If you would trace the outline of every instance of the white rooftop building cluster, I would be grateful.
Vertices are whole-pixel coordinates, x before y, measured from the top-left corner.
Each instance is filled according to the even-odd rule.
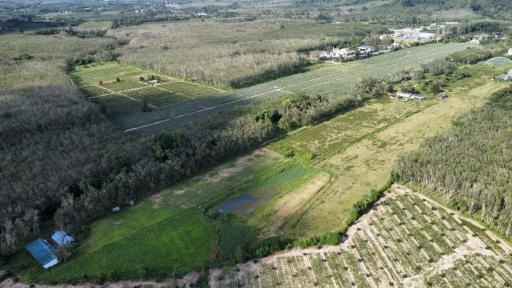
[[[335,60],[351,60],[356,58],[356,50],[349,48],[338,48],[334,47],[331,51],[323,51],[319,53],[319,58],[324,60],[328,59]],[[374,46],[368,45],[362,45],[357,48],[358,54],[363,57],[374,55],[382,54]]]
[[[439,39],[439,35],[435,33],[429,32],[425,32],[424,26],[416,28],[410,28],[392,29],[393,33],[392,36],[397,42],[419,42],[421,43],[435,41]]]

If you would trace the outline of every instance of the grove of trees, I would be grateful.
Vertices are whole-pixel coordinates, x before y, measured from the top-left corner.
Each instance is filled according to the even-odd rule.
[[[454,120],[452,129],[438,136],[426,140],[418,151],[403,157],[398,163],[395,170],[401,181],[406,183],[410,182],[418,184],[425,189],[425,193],[442,197],[452,206],[467,213],[476,215],[485,222],[496,227],[508,236],[512,233],[512,141],[512,86],[494,93],[488,103]]]

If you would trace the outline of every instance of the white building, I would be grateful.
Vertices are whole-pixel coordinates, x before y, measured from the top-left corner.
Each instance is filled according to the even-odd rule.
[[[415,100],[424,100],[425,98],[424,96],[417,94],[415,94],[407,92],[397,92],[395,97],[398,99]]]
[[[407,42],[429,42],[437,40],[439,37],[434,33],[428,32],[424,32],[424,27],[421,27],[417,28],[411,28],[393,29],[393,38],[398,42],[402,41]]]
[[[349,48],[334,48],[330,51],[324,51],[320,52],[319,57],[321,59],[336,59],[340,60],[345,59],[349,59],[354,53],[354,51]]]
[[[361,45],[363,46],[359,46],[358,49],[359,53],[364,54],[368,54],[373,52],[376,51],[375,47],[368,45]]]
[[[508,51],[508,55],[512,55],[512,48],[509,48]]]

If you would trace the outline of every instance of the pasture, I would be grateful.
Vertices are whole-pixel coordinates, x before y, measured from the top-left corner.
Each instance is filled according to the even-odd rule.
[[[75,71],[71,75],[74,80],[86,93],[90,98],[104,107],[108,114],[114,117],[118,117],[128,115],[139,112],[143,110],[144,103],[147,103],[146,110],[157,109],[177,103],[196,100],[202,97],[222,92],[223,90],[198,83],[181,80],[164,74],[149,70],[145,70],[137,66],[125,64],[117,62],[105,62],[107,63],[91,64],[77,67]],[[153,78],[157,79],[158,83],[150,83]]]
[[[246,88],[202,98],[192,104],[188,103],[167,106],[163,109],[158,109],[150,114],[138,113],[117,119],[118,125],[127,132],[152,133],[170,126],[176,127],[190,121],[197,121],[217,111],[221,111],[237,105],[247,104],[262,99],[276,97],[299,92],[330,97],[343,97],[349,93],[359,80],[369,77],[379,78],[422,65],[438,59],[443,59],[452,52],[467,48],[469,44],[463,43],[451,43],[447,44],[435,44],[420,46],[348,63],[328,65],[314,70],[285,77]]]
[[[508,242],[499,238],[479,224],[420,195],[404,187],[393,186],[369,213],[360,218],[348,232],[348,238],[341,245],[289,251],[262,259],[255,263],[240,264],[235,267],[224,269],[215,269],[210,271],[210,287],[218,288],[229,287],[509,287],[512,283],[512,248]]]

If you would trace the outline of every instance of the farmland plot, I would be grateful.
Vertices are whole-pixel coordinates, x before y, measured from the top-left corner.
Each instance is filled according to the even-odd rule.
[[[121,128],[128,132],[151,133],[172,125],[173,126],[182,125],[188,121],[196,121],[217,111],[221,111],[237,105],[247,104],[262,99],[276,97],[299,92],[330,97],[345,97],[358,81],[366,77],[372,77],[379,78],[427,63],[437,59],[442,59],[453,52],[466,48],[470,44],[462,43],[451,43],[449,44],[432,44],[403,50],[354,62],[332,65],[307,72],[301,73],[256,85],[251,87],[223,93],[216,93],[207,97],[201,98],[191,103],[187,102],[166,106],[151,113],[139,113],[119,118],[117,122]]]
[[[330,184],[326,187],[296,215],[294,220],[290,219],[289,223],[283,227],[283,231],[298,237],[310,237],[326,231],[335,231],[342,228],[352,209],[352,205],[364,197],[370,190],[379,188],[386,182],[393,168],[394,163],[400,154],[417,148],[425,138],[450,127],[454,117],[484,103],[492,92],[504,87],[507,83],[491,81],[494,69],[478,66],[471,69],[473,76],[453,83],[445,89],[450,93],[449,98],[442,101],[432,99],[419,102],[406,102],[379,100],[315,126],[301,130],[273,145],[285,145],[298,153],[311,153],[316,155],[316,166],[335,175]]]
[[[210,270],[210,285],[217,288],[226,287],[368,287],[506,287],[512,283],[512,247],[506,242],[498,238],[478,224],[419,195],[404,187],[394,185],[369,213],[361,218],[348,232],[348,239],[338,246],[287,251],[261,260],[256,263],[239,264],[235,267],[222,270]]]
[[[277,196],[290,193],[305,182],[316,176],[317,170],[284,157],[268,149],[263,148],[237,158],[188,179],[141,200],[132,207],[123,207],[120,212],[107,215],[89,224],[89,231],[77,246],[73,257],[66,262],[50,270],[44,270],[34,262],[28,254],[22,253],[12,265],[19,267],[20,275],[24,281],[45,282],[89,282],[114,274],[126,279],[151,278],[163,275],[181,276],[186,273],[199,270],[206,265],[213,263],[227,250],[232,253],[230,237],[221,237],[222,226],[230,226],[209,216],[209,212],[217,214],[221,204],[245,195],[250,195],[250,203],[244,203],[227,212],[238,215],[242,219],[250,219]],[[255,226],[262,222],[254,221]]]
[[[95,101],[101,104],[109,115],[116,117],[128,115],[142,111],[143,105],[146,101],[148,107],[153,110],[178,103],[183,102],[192,101],[201,97],[218,93],[224,91],[219,89],[198,83],[184,81],[167,75],[146,70],[140,68],[135,66],[113,62],[107,63],[93,64],[77,67],[76,71],[72,74],[74,81],[81,86],[84,91]],[[158,79],[158,83],[150,85],[149,80],[152,75]]]

